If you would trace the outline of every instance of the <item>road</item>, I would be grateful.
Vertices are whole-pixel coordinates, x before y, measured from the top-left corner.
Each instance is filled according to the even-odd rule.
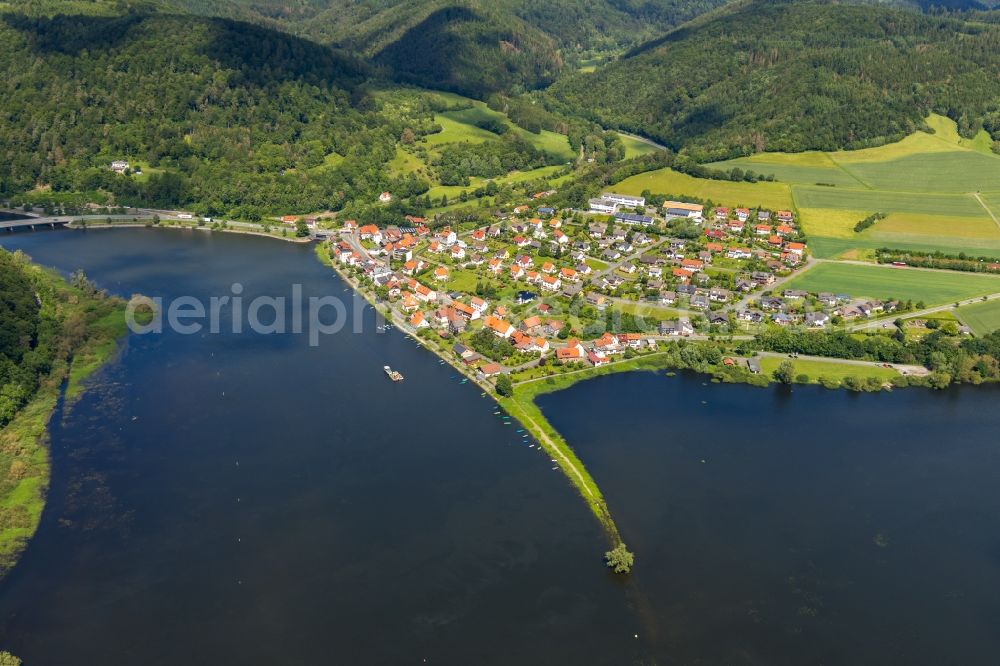
[[[870,329],[889,328],[893,326],[896,319],[900,317],[904,317],[908,319],[915,318],[939,312],[950,310],[955,307],[954,302],[925,309],[896,314],[881,318],[867,321],[848,327],[848,330],[856,331]],[[981,302],[985,300],[992,300],[1000,298],[1000,292],[987,295],[958,301],[958,305],[969,305]]]
[[[798,277],[815,265],[819,261],[810,256],[805,259],[802,265],[787,276],[776,278],[774,282],[763,289],[758,289],[752,290],[743,296],[739,301],[729,308],[731,310],[740,311],[746,309],[751,301],[755,298],[760,296],[765,290],[773,291],[794,278]]]

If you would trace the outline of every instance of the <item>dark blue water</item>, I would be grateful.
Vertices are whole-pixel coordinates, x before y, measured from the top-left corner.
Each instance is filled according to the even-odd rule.
[[[649,637],[668,664],[997,664],[1000,646],[1000,446],[999,387],[963,388],[942,393],[914,389],[868,396],[817,388],[767,389],[708,384],[701,377],[632,373],[594,379],[539,400],[545,414],[574,446],[602,488],[626,539],[637,553],[636,586],[645,593],[644,612],[654,619],[657,635]]]
[[[78,404],[52,422],[53,487],[41,527],[19,565],[0,585],[0,646],[21,656],[29,666],[196,664],[390,664],[631,663],[652,649],[632,636],[639,630],[628,587],[606,574],[600,560],[605,538],[584,504],[551,463],[493,415],[494,404],[454,377],[455,372],[396,332],[377,334],[371,310],[365,310],[365,334],[342,332],[311,349],[305,336],[211,335],[130,336],[123,353]],[[81,266],[99,284],[118,293],[169,297],[229,295],[233,281],[244,283],[244,296],[289,294],[290,284],[301,283],[306,296],[345,295],[342,284],[314,259],[312,248],[250,237],[164,230],[66,231],[6,235],[1,242],[67,272]],[[402,370],[407,380],[394,385],[381,374],[385,363]]]
[[[29,666],[73,664],[731,664],[736,665],[995,664],[1000,648],[1000,461],[996,388],[861,395],[799,387],[793,392],[707,384],[699,377],[640,373],[599,378],[542,399],[541,406],[595,475],[638,562],[628,583],[607,574],[600,561],[604,537],[582,502],[551,463],[493,415],[494,405],[402,335],[376,332],[372,312],[360,306],[364,334],[341,333],[310,349],[304,336],[212,335],[130,336],[120,360],[102,373],[91,392],[52,424],[53,481],[47,512],[23,560],[0,585],[0,647],[19,653]],[[117,294],[224,296],[240,281],[247,299],[259,294],[287,295],[295,282],[309,295],[349,295],[306,246],[197,231],[95,230],[19,233],[0,240],[68,273],[78,267]],[[387,362],[407,376],[393,385],[380,372]]]

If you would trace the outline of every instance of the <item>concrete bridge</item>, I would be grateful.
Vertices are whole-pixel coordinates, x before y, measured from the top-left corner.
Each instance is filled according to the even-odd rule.
[[[0,230],[9,232],[18,229],[55,228],[69,223],[69,219],[65,218],[50,218],[32,217],[26,219],[6,220],[0,221]]]

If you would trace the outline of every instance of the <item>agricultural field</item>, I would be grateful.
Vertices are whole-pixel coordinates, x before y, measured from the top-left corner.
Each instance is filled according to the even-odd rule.
[[[723,169],[740,168],[773,175],[781,182],[788,184],[804,228],[818,256],[831,257],[850,250],[884,246],[1000,255],[1000,156],[993,153],[988,134],[981,130],[973,139],[959,137],[954,121],[934,114],[925,121],[930,132],[919,131],[895,143],[867,149],[826,153],[813,151],[799,154],[765,153],[709,165]],[[854,223],[877,211],[889,215],[862,233],[853,232]]]
[[[960,321],[969,326],[978,336],[1000,329],[1000,300],[991,300],[960,307],[956,310],[956,314]]]
[[[667,168],[634,175],[608,188],[624,194],[638,195],[647,190],[656,193],[689,196],[735,206],[755,207],[760,206],[771,209],[791,208],[792,203],[789,185],[782,183],[758,183],[736,182],[696,178]]]
[[[762,174],[772,174],[782,183],[805,185],[815,185],[820,183],[842,187],[858,187],[864,185],[848,172],[837,165],[827,153],[812,151],[798,154],[776,153],[761,153],[748,157],[714,163],[707,166],[719,169],[726,170],[737,168]]]
[[[783,289],[801,289],[811,292],[827,291],[848,294],[852,296],[883,299],[892,298],[917,302],[922,301],[929,306],[948,303],[988,294],[1000,292],[1000,276],[980,274],[911,269],[849,263],[821,263],[802,273],[783,285]]]

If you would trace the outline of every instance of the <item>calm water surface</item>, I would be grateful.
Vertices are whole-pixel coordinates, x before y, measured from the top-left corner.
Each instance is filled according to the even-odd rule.
[[[598,378],[541,398],[540,406],[556,428],[566,436],[595,475],[627,540],[641,558],[634,583],[646,594],[643,611],[655,619],[657,652],[675,664],[997,664],[1000,646],[1000,447],[997,387],[964,388],[943,393],[918,389],[866,395],[808,387],[786,390],[707,384],[703,377],[632,373]]]
[[[870,396],[799,388],[794,392],[705,384],[701,378],[642,373],[599,378],[542,399],[543,410],[579,451],[601,486],[638,561],[637,574],[626,584],[602,570],[603,537],[584,505],[547,459],[493,414],[493,404],[397,332],[377,334],[372,312],[361,306],[364,334],[341,333],[310,349],[304,336],[214,335],[130,336],[122,354],[78,404],[52,421],[53,477],[48,509],[23,561],[0,585],[0,645],[21,655],[28,664],[648,664],[994,664],[1000,648],[1000,504],[996,390],[906,391]],[[161,230],[20,232],[0,239],[67,273],[78,267],[111,291],[169,297],[226,295],[238,280],[246,296],[286,294],[298,282],[306,295],[350,295],[312,256],[312,248],[247,237]],[[387,362],[407,376],[393,385],[380,372]]]
[[[493,403],[454,377],[455,372],[396,332],[378,334],[369,309],[364,334],[342,332],[311,349],[305,336],[131,335],[121,359],[73,409],[52,423],[53,476],[50,502],[37,535],[20,564],[0,586],[0,643],[31,665],[244,664],[566,663],[631,661],[648,650],[632,636],[639,630],[627,589],[602,571],[603,535],[571,487],[547,459],[493,414]],[[82,266],[91,278],[112,291],[169,297],[226,295],[238,280],[248,300],[257,294],[288,295],[291,284],[301,283],[305,295],[346,295],[342,284],[314,259],[313,248],[242,236],[163,230],[65,231],[4,235],[1,242],[67,272]],[[385,363],[404,371],[407,381],[393,385],[381,372]]]

